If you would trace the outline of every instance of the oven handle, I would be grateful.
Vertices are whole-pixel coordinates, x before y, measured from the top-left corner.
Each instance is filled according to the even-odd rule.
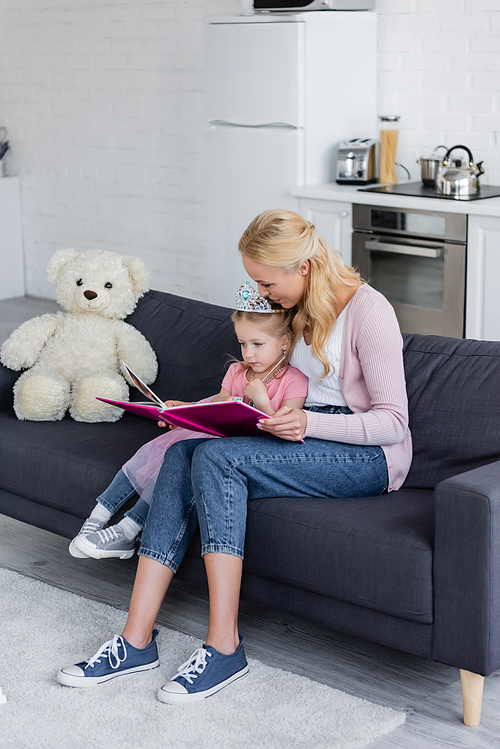
[[[444,251],[440,248],[424,247],[420,246],[396,244],[380,242],[376,240],[368,240],[365,244],[366,248],[370,250],[375,250],[400,254],[411,255],[425,257],[437,258],[441,256]]]

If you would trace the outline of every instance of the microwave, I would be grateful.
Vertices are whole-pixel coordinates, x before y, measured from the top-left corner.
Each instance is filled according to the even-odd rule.
[[[273,11],[271,12],[285,11],[289,12],[309,10],[313,11],[324,10],[349,11],[364,10],[374,10],[375,0],[253,0],[253,9],[256,11]]]

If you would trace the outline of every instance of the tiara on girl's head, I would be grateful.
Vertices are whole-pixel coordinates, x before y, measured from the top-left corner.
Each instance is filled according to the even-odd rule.
[[[236,309],[240,311],[262,313],[273,313],[281,311],[272,308],[268,300],[258,294],[257,291],[248,281],[239,288],[236,294]]]

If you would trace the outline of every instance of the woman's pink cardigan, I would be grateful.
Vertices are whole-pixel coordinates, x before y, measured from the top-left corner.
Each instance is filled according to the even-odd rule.
[[[389,481],[388,491],[397,490],[404,481],[409,470],[412,458],[411,436],[408,424],[408,406],[402,352],[402,338],[394,310],[385,297],[365,283],[355,293],[348,307],[343,335],[339,374],[342,394],[347,406],[353,411],[353,415],[331,415],[307,411],[307,425],[306,436],[352,444],[381,446],[387,459]]]

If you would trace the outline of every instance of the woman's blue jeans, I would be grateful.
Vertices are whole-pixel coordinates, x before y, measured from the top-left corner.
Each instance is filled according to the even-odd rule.
[[[386,490],[388,481],[387,464],[381,447],[351,445],[310,438],[304,444],[281,440],[271,436],[264,435],[255,437],[222,438],[213,440],[197,439],[182,441],[171,446],[167,452],[156,485],[138,553],[158,561],[176,572],[199,522],[203,555],[212,552],[226,553],[243,558],[248,500],[269,497],[321,497],[351,497],[378,496]]]
[[[109,486],[96,500],[113,515],[132,497],[137,496],[137,501],[132,508],[125,513],[125,516],[129,517],[142,528],[144,527],[148,513],[150,508],[148,503],[138,496],[135,489],[123,471],[120,469]]]

